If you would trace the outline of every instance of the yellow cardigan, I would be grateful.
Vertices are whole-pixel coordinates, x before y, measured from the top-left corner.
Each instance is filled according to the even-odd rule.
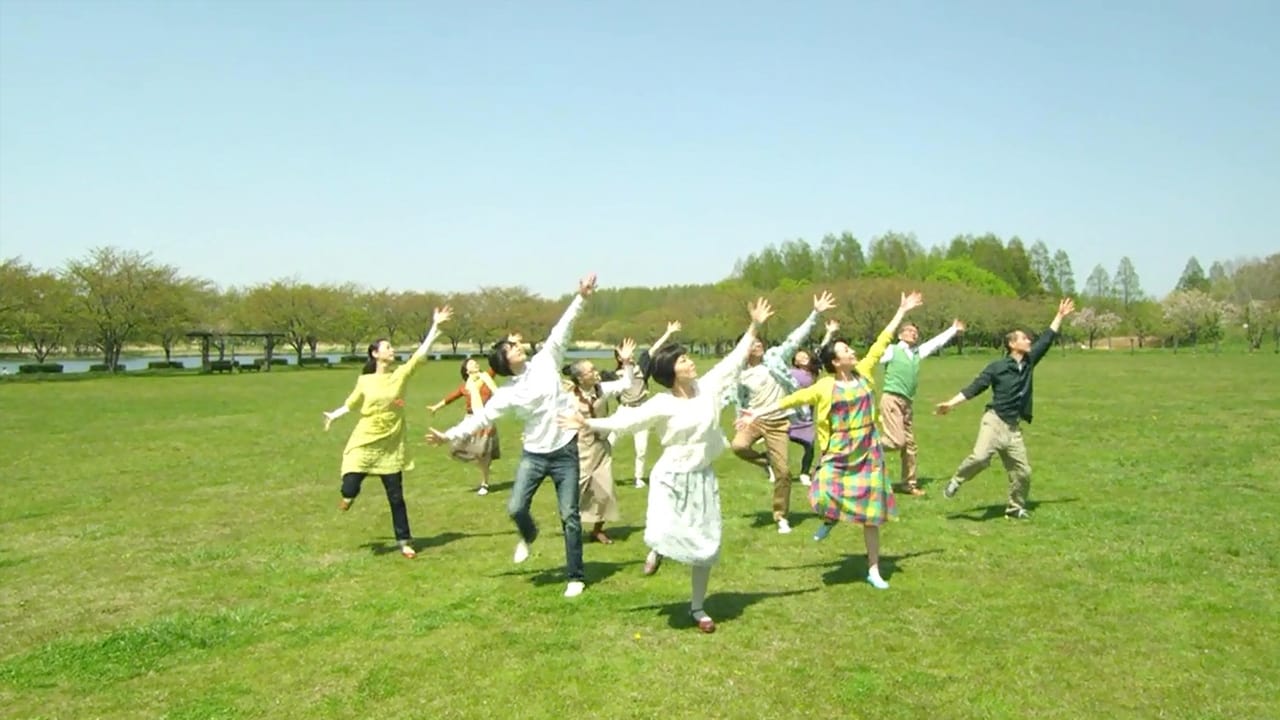
[[[836,378],[832,375],[824,375],[811,386],[799,390],[786,396],[779,401],[779,408],[790,409],[801,406],[813,405],[815,409],[814,419],[816,434],[814,448],[820,454],[825,451],[830,437],[830,416]],[[892,341],[892,333],[884,330],[855,367],[856,374],[875,390],[875,383],[873,374],[881,358]],[[873,403],[872,421],[876,419],[875,403]]]

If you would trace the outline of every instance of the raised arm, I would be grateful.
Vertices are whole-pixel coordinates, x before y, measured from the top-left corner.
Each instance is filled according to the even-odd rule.
[[[942,332],[921,345],[919,349],[919,355],[921,359],[927,357],[947,344],[958,333],[964,331],[965,325],[960,319],[955,319],[952,325]]]
[[[665,332],[650,346],[650,350],[659,348],[665,344],[671,337],[674,333],[679,332],[682,328],[682,324],[678,321],[668,321]]]
[[[1041,360],[1051,347],[1059,332],[1063,319],[1074,311],[1074,301],[1070,298],[1064,298],[1060,303],[1056,314],[1047,331],[1043,333],[1037,338],[1028,351],[1028,359],[1033,367]]]
[[[600,383],[598,391],[601,397],[614,397],[629,389],[634,383],[637,377],[637,370],[633,360],[636,344],[634,340],[626,337],[617,349],[618,357],[623,361],[623,373],[617,380]]]
[[[742,337],[732,351],[703,376],[699,391],[710,392],[719,397],[727,380],[740,372],[752,344],[755,340],[760,326],[774,313],[768,301],[761,297],[748,306],[751,322]]]
[[[893,336],[898,327],[909,311],[923,304],[922,295],[918,292],[913,292],[909,294],[901,294],[900,304],[894,316],[855,367],[858,374],[865,378],[871,378],[875,367],[892,341]]]
[[[786,337],[781,344],[769,349],[766,354],[777,356],[784,364],[789,364],[797,351],[811,335],[817,323],[818,317],[821,313],[835,306],[834,296],[829,292],[824,291],[822,294],[813,296],[813,309],[807,318]]]
[[[581,311],[585,300],[596,288],[596,277],[593,273],[580,280],[578,293],[551,331],[545,341],[543,346],[534,358],[544,357],[550,360],[553,367],[557,368],[561,365],[573,324]]]
[[[452,308],[447,305],[433,310],[433,320],[432,325],[426,337],[411,356],[412,359],[418,360],[425,356],[440,334],[440,326],[452,317]]]

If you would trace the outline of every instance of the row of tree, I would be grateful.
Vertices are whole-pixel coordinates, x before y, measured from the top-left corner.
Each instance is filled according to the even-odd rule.
[[[515,329],[534,339],[548,332],[569,297],[546,299],[519,287],[484,287],[468,293],[401,292],[344,285],[316,285],[288,278],[246,287],[220,288],[207,279],[191,277],[145,254],[108,247],[96,249],[55,269],[38,269],[16,258],[0,262],[0,340],[43,363],[52,354],[97,352],[109,367],[115,367],[126,344],[159,346],[167,356],[191,345],[190,331],[210,331],[220,356],[226,351],[230,332],[277,331],[299,359],[326,343],[340,345],[356,355],[375,337],[414,345],[426,330],[433,307],[449,301],[457,310],[444,338],[453,348],[480,346]],[[885,236],[872,241],[869,260],[851,235],[827,237],[817,251],[796,240],[743,259],[733,277],[716,284],[649,288],[605,288],[594,297],[575,332],[576,338],[612,343],[629,335],[647,343],[673,318],[684,324],[681,340],[707,352],[724,351],[742,329],[746,301],[766,292],[780,310],[768,334],[783,335],[807,313],[814,289],[832,289],[842,304],[834,314],[852,339],[869,342],[895,309],[900,291],[917,287],[926,293],[926,305],[913,316],[926,333],[943,328],[955,316],[967,320],[965,343],[996,346],[1010,327],[1038,328],[1046,322],[1060,294],[1074,294],[1074,280],[1066,254],[1037,244],[1025,253],[1016,237],[1005,244],[992,236],[958,238],[945,250],[922,251],[910,236]],[[1125,257],[1113,277],[1099,266],[1088,278],[1069,335],[1090,345],[1117,332],[1136,337],[1139,347],[1153,337],[1176,344],[1219,341],[1238,323],[1254,350],[1270,335],[1280,347],[1280,254],[1266,258],[1214,264],[1207,275],[1193,258],[1176,291],[1158,302],[1143,295],[1133,264]]]

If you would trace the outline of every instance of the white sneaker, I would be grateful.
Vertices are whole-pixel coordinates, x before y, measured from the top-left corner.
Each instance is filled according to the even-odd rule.
[[[569,598],[580,596],[585,589],[585,584],[580,581],[570,581],[567,585],[566,589],[564,593],[564,597]]]
[[[776,483],[776,476],[774,472],[772,467],[768,467],[768,478],[770,483],[772,484]]]
[[[522,540],[516,546],[513,558],[513,562],[518,564],[523,562],[528,559],[530,552],[529,544]]]
[[[634,487],[638,489],[643,488],[647,485],[644,480],[638,477],[635,480]]]
[[[811,485],[811,477],[807,474],[799,474],[799,481],[802,485],[807,487]]]
[[[784,518],[777,521],[778,529],[778,534],[788,534],[793,531],[787,519]]]
[[[489,491],[487,486],[482,486],[478,489],[477,494],[481,496],[487,495]]]

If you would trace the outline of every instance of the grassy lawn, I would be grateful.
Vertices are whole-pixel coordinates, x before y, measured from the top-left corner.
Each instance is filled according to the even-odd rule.
[[[1280,361],[1273,355],[1053,353],[1037,371],[1036,421],[1026,433],[1033,469],[1034,520],[1018,524],[1002,518],[1006,482],[998,463],[947,501],[941,486],[975,439],[981,403],[970,403],[946,419],[920,412],[917,430],[927,497],[899,496],[899,520],[883,532],[887,593],[866,585],[861,531],[842,525],[821,545],[810,538],[817,524],[798,485],[793,496],[793,535],[779,536],[769,522],[770,485],[762,474],[727,455],[717,463],[724,511],[724,549],[706,606],[720,630],[701,636],[687,617],[689,570],[672,562],[650,579],[642,575],[645,492],[630,487],[631,442],[624,441],[614,457],[622,511],[613,546],[586,545],[588,592],[573,601],[561,598],[563,552],[549,483],[534,501],[544,532],[526,565],[510,563],[516,535],[504,509],[519,451],[519,427],[506,423],[494,494],[475,496],[477,471],[418,441],[405,492],[421,555],[411,562],[395,553],[381,484],[373,477],[348,515],[336,511],[338,459],[352,419],[324,434],[320,412],[339,404],[355,380],[354,369],[0,384],[0,452],[5,470],[0,515],[0,716],[16,718],[767,718],[1280,718],[1280,390]],[[456,362],[430,364],[410,385],[410,434],[419,439],[432,420],[424,408],[457,383]],[[920,404],[947,398],[971,378],[987,358],[947,357],[925,361]],[[460,402],[434,419],[443,428],[460,418]]]

